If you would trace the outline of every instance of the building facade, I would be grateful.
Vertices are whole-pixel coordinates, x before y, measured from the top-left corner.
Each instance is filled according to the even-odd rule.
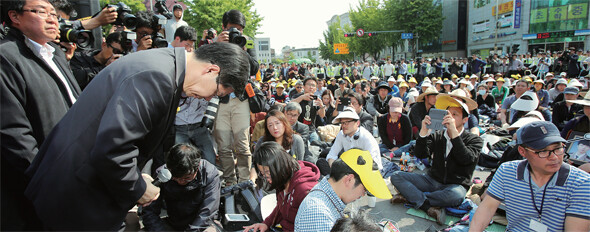
[[[255,58],[258,62],[259,63],[271,63],[272,61],[271,49],[270,42],[270,38],[256,38],[254,41],[255,55],[254,59]]]
[[[532,53],[540,51],[549,51],[554,52],[563,51],[570,47],[574,47],[577,49],[590,50],[590,32],[588,23],[590,20],[590,16],[588,12],[589,0],[564,0],[560,1],[554,0],[531,0],[531,6],[529,28],[528,34],[523,35],[522,39],[528,41],[528,46],[527,50]]]
[[[527,52],[527,42],[521,39],[524,34],[528,34],[530,17],[531,0],[473,0],[468,2],[468,24],[467,49],[468,55],[477,54],[482,57],[486,57],[492,54],[506,55],[512,53],[523,54]],[[512,49],[517,47],[518,50]]]
[[[442,25],[442,30],[439,39],[436,41],[421,41],[418,50],[422,57],[443,57],[447,58],[452,57],[466,57],[467,23],[467,10],[468,0],[435,0],[433,4],[442,6],[442,14],[444,18]]]

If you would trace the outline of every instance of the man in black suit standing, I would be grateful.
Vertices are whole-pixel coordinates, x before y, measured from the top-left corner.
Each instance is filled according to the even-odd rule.
[[[0,89],[1,109],[0,113],[1,155],[1,207],[2,217],[1,230],[15,230],[42,229],[30,227],[35,223],[30,220],[35,218],[27,201],[23,194],[26,186],[25,171],[35,157],[39,148],[53,128],[72,106],[80,93],[80,89],[67,63],[65,56],[60,47],[52,42],[59,35],[57,14],[55,9],[47,0],[14,0],[12,1],[2,1],[0,8],[2,12],[2,20],[8,27],[7,35],[0,43],[0,59],[1,63],[0,74]]]
[[[248,54],[235,44],[225,43],[216,43],[202,46],[193,53],[187,53],[184,48],[166,49],[155,49],[133,53],[104,68],[87,87],[76,103],[57,125],[48,137],[27,172],[32,178],[24,194],[31,200],[46,230],[120,230],[127,211],[136,204],[147,205],[159,196],[159,188],[151,184],[152,178],[140,172],[143,167],[161,145],[166,133],[173,124],[182,91],[186,96],[209,99],[215,95],[223,96],[232,92],[243,93],[249,74],[250,67]]]

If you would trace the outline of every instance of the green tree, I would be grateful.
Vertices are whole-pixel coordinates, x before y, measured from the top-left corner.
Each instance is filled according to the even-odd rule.
[[[343,54],[334,54],[334,44],[339,43],[350,43],[350,39],[344,37],[344,33],[352,31],[352,28],[348,25],[343,28],[340,25],[340,18],[338,17],[336,21],[328,26],[328,30],[323,32],[324,40],[320,40],[318,50],[319,48],[319,54],[323,59],[328,60],[335,61],[352,60],[354,55],[350,54],[345,55]]]
[[[195,28],[200,36],[202,31],[210,28],[214,28],[219,32],[222,28],[222,17],[225,12],[234,9],[238,10],[243,13],[246,19],[246,26],[243,33],[251,38],[254,38],[263,18],[263,17],[259,15],[255,9],[253,9],[255,3],[251,0],[233,0],[229,1],[219,0],[183,0],[182,2],[187,6],[187,10],[185,10],[183,19],[191,26]]]
[[[380,7],[380,0],[360,0],[359,5],[356,9],[352,9],[348,12],[354,29],[358,29],[362,28],[366,34],[361,37],[354,37],[348,47],[357,54],[368,54],[375,60],[377,60],[382,50],[390,45],[391,33],[383,33],[372,36],[369,36],[367,32],[376,31],[383,31],[389,22],[385,22],[385,14],[384,9]],[[363,59],[368,58],[363,55]]]
[[[145,5],[144,5],[143,1],[139,0],[100,0],[100,4],[102,8],[108,4],[117,4],[118,2],[122,2],[124,3],[131,8],[133,14],[139,11],[145,11],[146,9]]]
[[[432,41],[438,39],[442,30],[442,23],[444,19],[442,15],[442,6],[439,4],[435,5],[432,0],[385,0],[385,8],[384,20],[388,22],[389,28],[387,29],[398,30],[402,30],[409,33],[414,33],[414,39],[410,41],[410,46],[415,48],[416,38],[417,38],[421,41]]]

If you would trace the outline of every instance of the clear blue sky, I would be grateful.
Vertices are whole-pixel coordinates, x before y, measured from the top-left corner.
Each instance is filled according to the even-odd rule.
[[[284,0],[254,0],[255,5],[254,7],[260,15],[264,17],[261,27],[259,28],[257,37],[270,37],[271,48],[275,49],[277,55],[281,54],[281,48],[288,45],[289,46],[298,48],[315,47],[319,46],[319,40],[323,38],[323,32],[328,28],[326,23],[334,15],[339,15],[348,12],[351,6],[355,9],[358,5],[358,0],[292,0],[288,1]]]

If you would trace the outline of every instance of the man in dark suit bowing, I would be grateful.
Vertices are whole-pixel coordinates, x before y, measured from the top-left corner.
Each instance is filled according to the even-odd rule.
[[[62,120],[58,123],[45,141],[27,172],[32,178],[24,194],[31,200],[46,230],[120,230],[127,211],[136,204],[147,205],[158,197],[160,189],[151,184],[153,178],[141,173],[141,169],[157,150],[174,120],[182,92],[191,97],[210,99],[214,95],[224,96],[234,91],[239,95],[244,91],[250,67],[248,54],[236,45],[228,43],[216,43],[202,46],[193,53],[187,53],[184,48],[166,49],[155,49],[134,53],[124,57],[110,65],[97,75]]]

